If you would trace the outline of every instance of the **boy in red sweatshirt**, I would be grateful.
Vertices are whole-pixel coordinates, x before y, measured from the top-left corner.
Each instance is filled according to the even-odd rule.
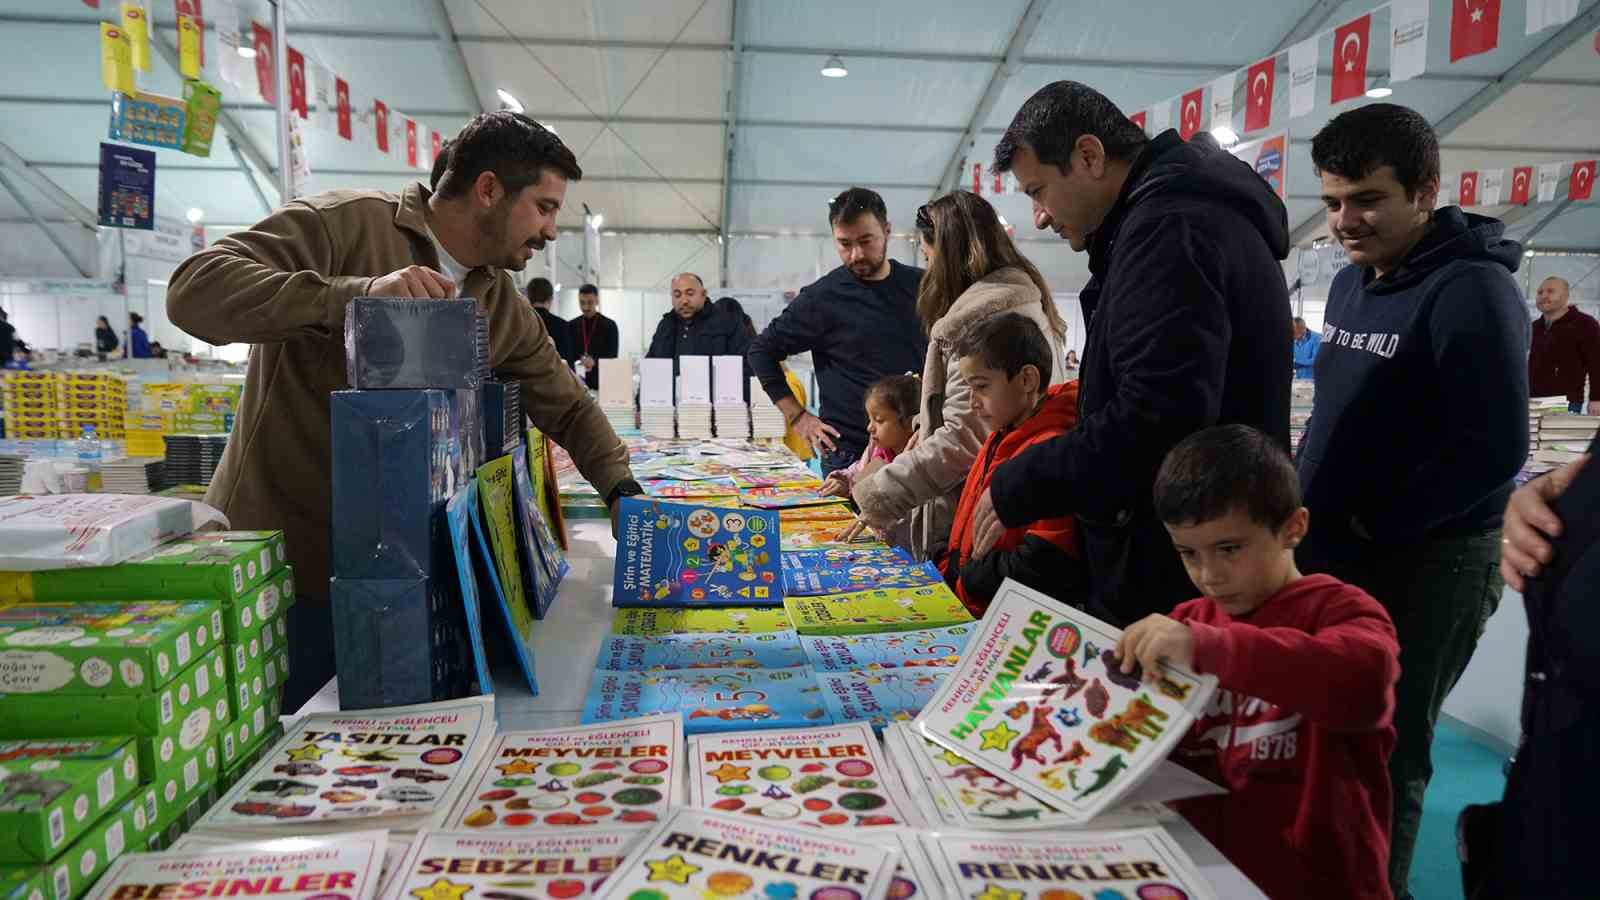
[[[1077,553],[1072,517],[1058,517],[1007,530],[988,555],[973,560],[973,509],[988,487],[995,468],[1029,447],[1064,433],[1075,425],[1077,402],[1077,382],[1048,386],[1055,361],[1050,345],[1038,325],[1025,316],[1012,313],[987,319],[967,332],[955,347],[961,373],[969,386],[972,411],[991,432],[964,482],[947,548],[933,554],[950,585],[974,616],[981,617],[1004,580],[1009,578],[1068,602],[1085,594],[1085,579]]]
[[[1271,898],[1392,898],[1387,875],[1391,797],[1387,761],[1396,739],[1392,719],[1400,654],[1395,629],[1384,608],[1362,590],[1325,575],[1301,576],[1293,553],[1308,531],[1309,514],[1300,501],[1297,475],[1285,452],[1263,433],[1239,424],[1204,429],[1181,442],[1167,455],[1154,484],[1154,505],[1202,598],[1181,604],[1169,616],[1151,615],[1128,628],[1116,648],[1126,673],[1142,667],[1148,678],[1160,661],[1218,676],[1219,690],[1171,758],[1229,789],[1228,795],[1177,803],[1178,810]]]

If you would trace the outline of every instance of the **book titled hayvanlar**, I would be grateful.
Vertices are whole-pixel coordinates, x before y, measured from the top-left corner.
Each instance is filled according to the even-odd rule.
[[[783,599],[779,557],[780,541],[779,516],[776,512],[663,502],[646,498],[630,497],[619,500],[618,548],[615,561],[613,606],[623,607],[777,606]]]

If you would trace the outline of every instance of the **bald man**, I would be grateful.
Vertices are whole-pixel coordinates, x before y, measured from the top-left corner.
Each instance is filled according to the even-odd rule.
[[[717,304],[708,302],[708,294],[702,278],[695,273],[682,273],[671,280],[671,309],[661,317],[646,356],[653,358],[673,358],[676,373],[678,358],[685,355],[744,355],[752,339],[741,315],[732,315]]]
[[[1542,316],[1533,321],[1528,365],[1530,397],[1566,396],[1571,412],[1600,415],[1600,349],[1600,322],[1570,304],[1570,285],[1565,279],[1551,275],[1541,283],[1535,295],[1535,304]],[[1586,380],[1589,388],[1589,402],[1584,405]]]

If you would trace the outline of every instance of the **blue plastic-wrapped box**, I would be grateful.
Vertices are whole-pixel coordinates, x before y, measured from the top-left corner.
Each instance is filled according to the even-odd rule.
[[[466,695],[469,675],[465,625],[453,570],[445,565],[443,573],[434,578],[390,579],[363,579],[333,578],[330,583],[340,704],[343,709],[373,708],[426,702]]]
[[[363,297],[351,301],[346,310],[345,333],[347,379],[354,389],[478,389],[487,374],[489,362],[487,317],[478,301],[468,297],[438,300]]]

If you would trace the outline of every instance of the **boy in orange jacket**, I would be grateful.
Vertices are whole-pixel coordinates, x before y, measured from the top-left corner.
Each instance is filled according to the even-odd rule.
[[[955,347],[962,375],[968,384],[973,411],[991,432],[965,480],[947,548],[934,556],[952,589],[974,615],[981,617],[1006,577],[1070,603],[1082,599],[1086,583],[1075,542],[1073,519],[1069,516],[1047,519],[1007,530],[989,554],[973,559],[973,507],[988,488],[994,469],[1029,447],[1072,429],[1076,419],[1077,382],[1048,386],[1055,360],[1049,343],[1035,322],[1015,313],[991,318],[972,328]]]

